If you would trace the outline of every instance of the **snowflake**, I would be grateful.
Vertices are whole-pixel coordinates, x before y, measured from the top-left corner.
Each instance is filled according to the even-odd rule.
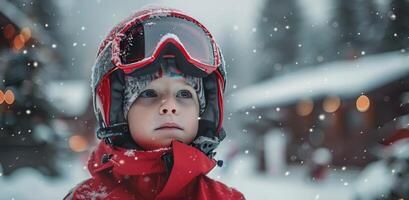
[[[162,147],[164,148],[160,148],[152,150],[148,150],[147,152],[155,152],[166,151],[171,149],[171,147]]]
[[[94,200],[95,199],[102,199],[108,196],[108,194],[106,190],[107,190],[107,187],[103,186],[99,186],[97,190],[95,191],[90,191],[86,194],[87,198],[85,199],[89,199],[89,198]]]
[[[128,150],[123,154],[126,156],[130,157],[134,157],[135,155],[135,150]]]

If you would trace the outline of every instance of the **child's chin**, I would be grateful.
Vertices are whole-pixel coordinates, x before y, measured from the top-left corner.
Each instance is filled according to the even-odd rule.
[[[162,148],[166,148],[171,146],[171,143],[173,139],[171,138],[166,138],[164,139],[160,139],[160,141],[156,140],[153,144],[149,145],[145,145],[144,149],[147,150],[153,150]]]

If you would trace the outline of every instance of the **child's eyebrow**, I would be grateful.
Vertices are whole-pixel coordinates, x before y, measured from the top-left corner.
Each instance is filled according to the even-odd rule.
[[[188,86],[194,88],[186,81],[180,81],[182,82],[178,82],[182,84],[182,86]],[[179,84],[178,83],[178,85],[179,85]]]
[[[185,86],[189,87],[187,88],[194,90],[192,91],[196,90],[188,83],[186,82],[185,81],[183,86],[187,87]]]

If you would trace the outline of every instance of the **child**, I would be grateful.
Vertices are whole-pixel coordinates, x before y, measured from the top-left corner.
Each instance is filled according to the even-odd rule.
[[[150,8],[138,12],[115,27],[101,44],[93,71],[92,84],[95,114],[101,126],[96,135],[102,140],[92,154],[88,163],[88,169],[93,177],[74,187],[64,199],[135,199],[139,200],[180,199],[245,199],[240,192],[205,176],[211,169],[222,163],[213,159],[215,149],[225,136],[222,126],[223,114],[223,94],[225,82],[224,62],[219,48],[206,28],[194,19],[179,11],[167,8]]]

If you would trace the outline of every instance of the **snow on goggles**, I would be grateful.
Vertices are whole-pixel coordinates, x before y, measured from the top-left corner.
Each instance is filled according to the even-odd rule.
[[[143,67],[154,62],[159,57],[162,49],[171,44],[181,52],[186,61],[208,74],[212,73],[220,64],[220,56],[218,48],[211,35],[202,25],[197,22],[175,16],[168,16],[164,17],[153,17],[131,26],[131,25],[125,27],[114,40],[112,51],[112,60],[115,65],[126,73],[131,73],[135,70]]]

